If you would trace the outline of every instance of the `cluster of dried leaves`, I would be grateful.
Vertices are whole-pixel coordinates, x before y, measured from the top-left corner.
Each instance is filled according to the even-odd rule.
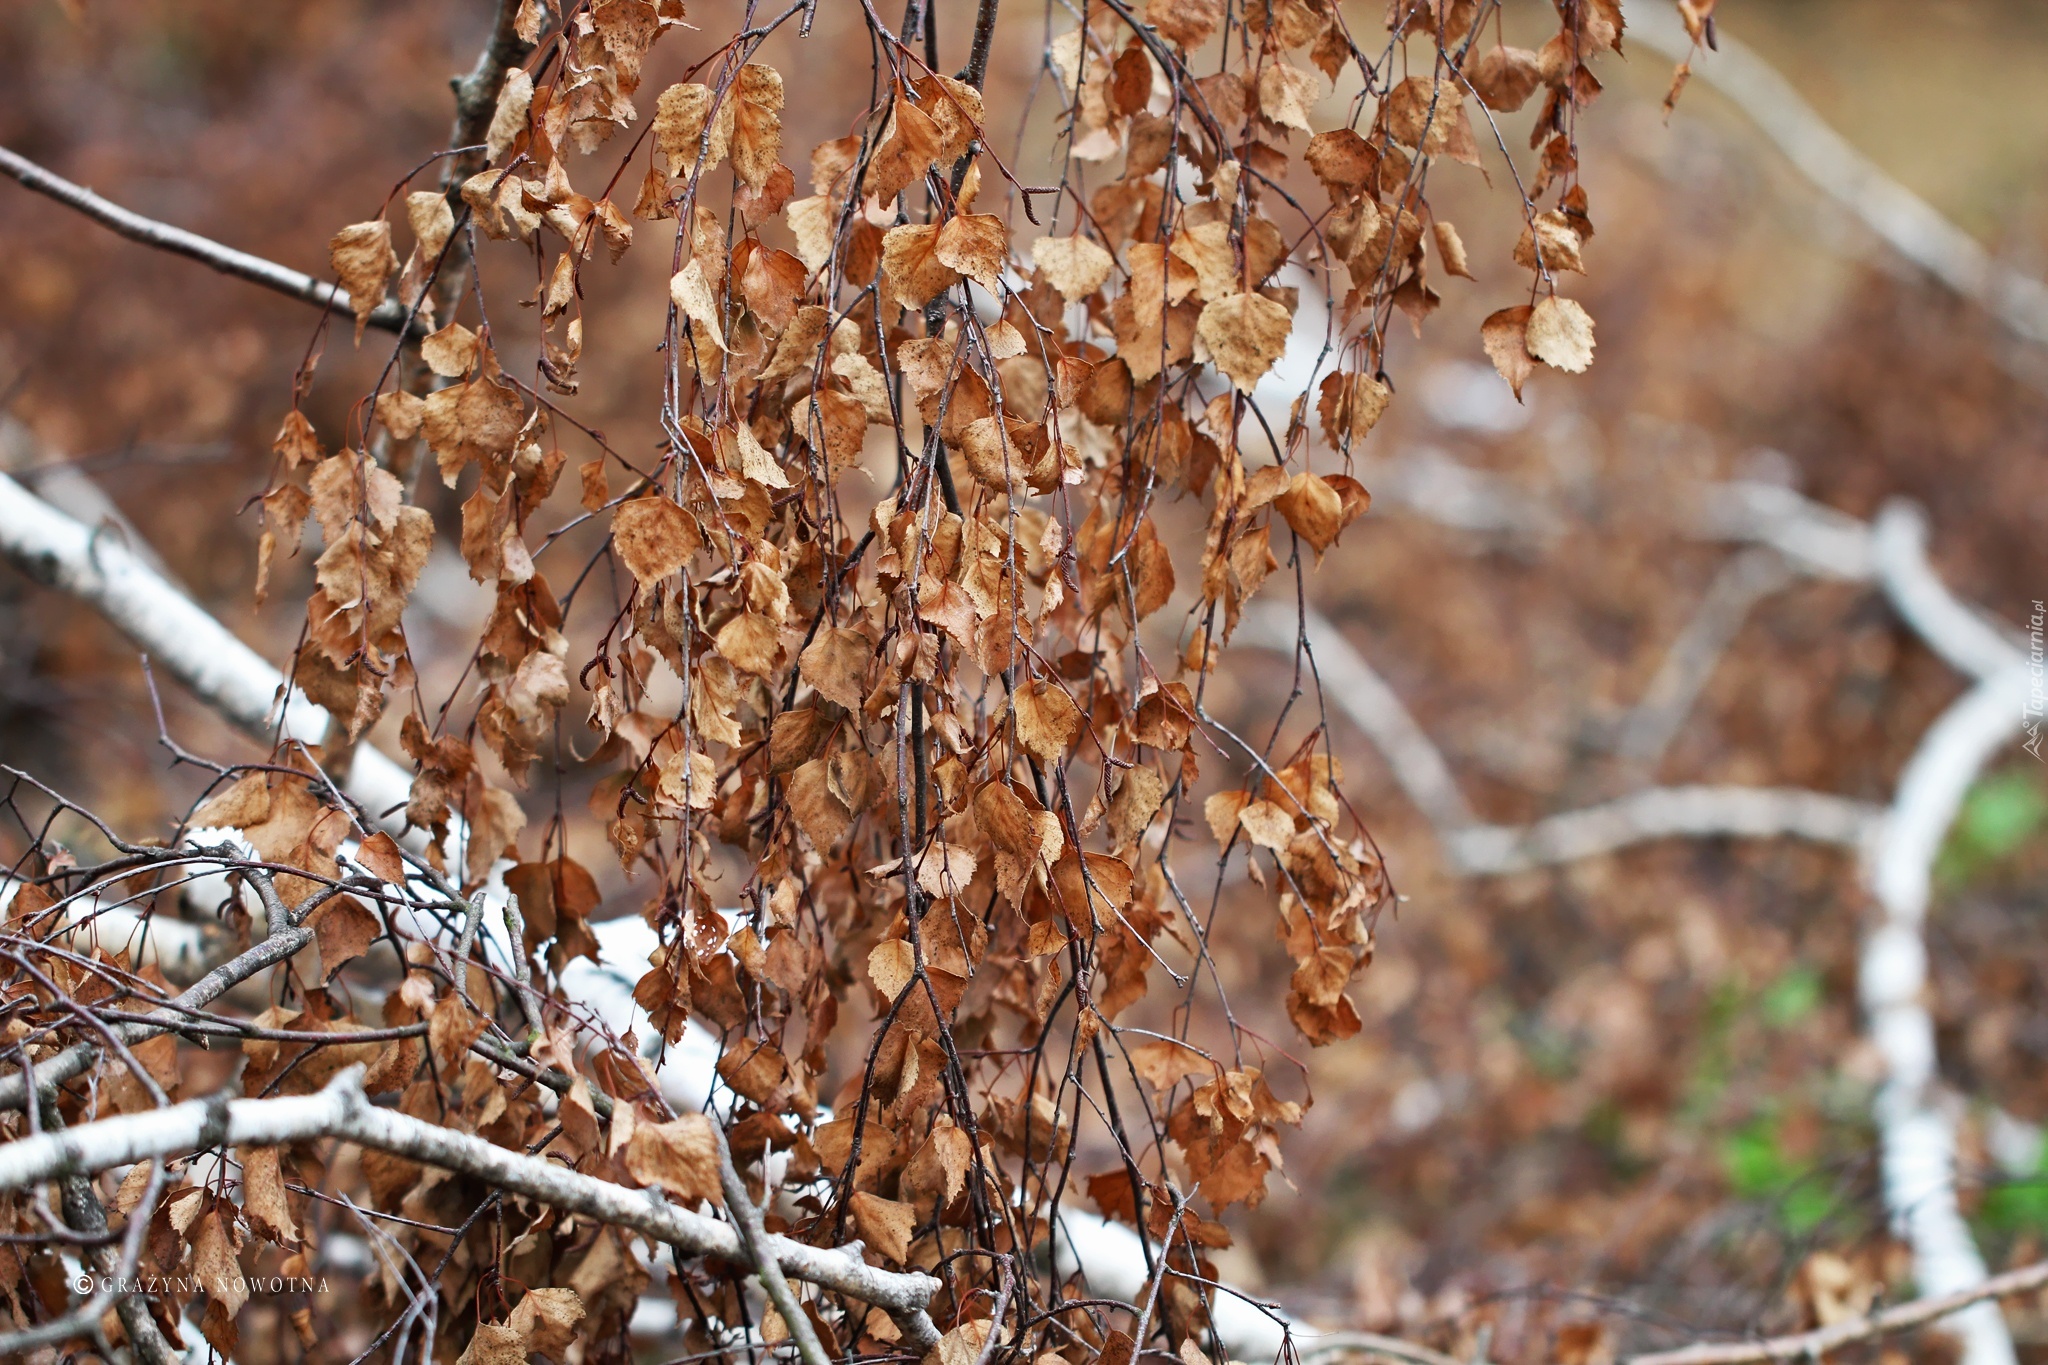
[[[713,38],[687,29],[677,0],[523,1],[506,19],[528,56],[494,84],[483,145],[450,154],[445,188],[416,191],[332,237],[332,262],[359,324],[393,291],[417,321],[343,433],[287,416],[264,509],[259,594],[313,519],[322,541],[293,678],[337,719],[330,770],[396,700],[415,779],[402,820],[428,841],[411,855],[342,802],[303,750],[224,778],[192,825],[240,830],[255,852],[241,880],[318,947],[242,1030],[246,1094],[304,1093],[358,1059],[401,1111],[685,1201],[722,1202],[710,1122],[668,1109],[649,1066],[692,1029],[716,1035],[734,1156],[781,1192],[768,1226],[823,1245],[857,1234],[876,1263],[940,1273],[941,1358],[1127,1359],[1156,1334],[1199,1355],[1225,1208],[1258,1203],[1308,1102],[1280,1044],[1240,1028],[1207,952],[1224,862],[1237,855],[1272,895],[1273,927],[1295,963],[1286,1012],[1314,1046],[1360,1030],[1350,998],[1392,891],[1317,720],[1285,750],[1234,734],[1204,711],[1204,687],[1247,602],[1283,566],[1295,584],[1371,502],[1346,469],[1393,396],[1384,368],[1395,309],[1421,327],[1443,276],[1475,277],[1458,231],[1424,197],[1430,169],[1507,143],[1499,118],[1536,100],[1526,180],[1510,160],[1529,298],[1488,318],[1482,345],[1516,392],[1537,362],[1577,372],[1592,360],[1592,321],[1555,287],[1591,238],[1573,123],[1600,88],[1588,64],[1622,43],[1616,0],[1564,0],[1540,50],[1503,45],[1498,2],[1400,0],[1372,39],[1332,1],[1093,3],[1045,49],[1064,161],[1050,189],[1028,184],[995,143],[1029,112],[988,108],[980,89],[997,5],[981,0],[965,70],[937,71],[937,27],[965,13],[912,0],[899,35],[868,7],[873,98],[841,112],[852,132],[800,154],[783,142],[784,80],[756,55],[805,5]],[[158,1267],[228,1265],[249,1240],[297,1257],[329,1188],[353,1189],[430,1274],[417,1286],[386,1266],[392,1301],[444,1300],[439,1348],[477,1360],[616,1355],[649,1272],[622,1236],[394,1157],[331,1157],[307,1145],[219,1162],[157,1203],[147,1251]],[[673,263],[662,328],[662,446],[622,452],[576,421],[585,272],[652,233]],[[529,774],[564,771],[580,723],[604,777],[591,804],[661,941],[634,993],[658,1038],[613,1037],[559,988],[558,973],[596,950],[597,879],[567,853],[571,810],[526,830]],[[457,706],[422,695],[404,618],[438,531],[418,486],[433,473],[464,497],[457,540],[472,577],[496,593]],[[154,968],[24,946],[11,1042],[36,1050],[79,1028],[78,1006],[165,996]],[[1060,1206],[1077,1198],[1141,1230],[1155,1285],[1130,1311],[1075,1298],[1043,1258]],[[178,889],[159,854],[80,870],[43,845],[16,919],[140,875],[139,898]],[[735,1266],[679,1261],[670,1288],[701,1350],[758,1317]],[[161,1033],[57,1107],[142,1109],[192,1082]],[[820,1297],[806,1311],[832,1354],[900,1351],[889,1316]],[[469,898],[498,869],[517,902],[518,970],[486,967]],[[533,262],[531,296],[487,303],[472,255],[484,238]],[[691,81],[643,91],[648,49],[673,28],[697,48]],[[1176,564],[1157,516],[1177,500],[1200,510],[1202,550]],[[1317,133],[1309,114],[1333,82],[1362,81],[1346,125]],[[574,460],[580,515],[531,531]],[[383,973],[374,1025],[342,972]],[[231,1351],[236,1304],[214,1300],[205,1335]],[[1297,323],[1302,289],[1329,293],[1322,334]],[[1305,364],[1277,403],[1265,397],[1291,342]],[[1106,1169],[1075,1169],[1077,1147],[1117,1153]],[[535,357],[524,376],[500,360],[516,340]],[[4,1286],[22,1321],[34,1274]],[[152,1309],[176,1333],[175,1294]]]

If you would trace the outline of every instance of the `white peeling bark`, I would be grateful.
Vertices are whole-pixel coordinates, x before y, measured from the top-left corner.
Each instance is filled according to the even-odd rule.
[[[677,1207],[652,1190],[632,1190],[395,1111],[375,1108],[361,1091],[361,1066],[349,1068],[316,1095],[268,1099],[205,1099],[77,1126],[0,1145],[0,1189],[20,1189],[70,1175],[88,1175],[154,1157],[166,1157],[222,1145],[261,1147],[326,1138],[338,1139],[478,1178],[493,1187],[641,1233],[696,1254],[745,1263],[749,1254],[736,1229],[719,1219]],[[937,1334],[924,1310],[940,1283],[922,1272],[888,1272],[868,1265],[857,1253],[813,1247],[779,1235],[766,1235],[761,1250],[790,1276],[886,1309],[920,1350],[936,1344]]]
[[[280,672],[118,539],[93,530],[40,499],[5,474],[0,474],[0,555],[38,582],[87,602],[203,702],[246,733],[267,744],[277,723],[276,708],[284,680]],[[411,774],[375,749],[360,747],[343,781],[344,789],[375,818],[403,805],[410,790]],[[285,704],[279,733],[285,738],[318,745],[328,730],[328,714],[294,688]]]
[[[1885,1199],[1896,1229],[1913,1250],[1915,1282],[1922,1294],[1941,1295],[1971,1289],[1986,1279],[1986,1267],[1959,1208],[1956,1192],[1957,1103],[1940,1086],[1933,1020],[1927,1006],[1927,957],[1923,930],[1934,862],[1971,783],[1986,764],[2018,734],[2029,683],[2026,669],[2017,662],[1967,692],[1929,729],[1901,776],[1892,807],[1866,858],[1866,878],[1882,917],[1863,947],[1859,987],[1872,1038],[1888,1072],[1875,1104]],[[1965,1365],[2013,1365],[2014,1346],[1998,1305],[1986,1299],[1956,1314],[1948,1324],[1963,1338]]]

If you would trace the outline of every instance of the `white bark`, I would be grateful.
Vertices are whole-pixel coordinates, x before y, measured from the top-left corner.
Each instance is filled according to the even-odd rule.
[[[0,1189],[20,1189],[68,1175],[91,1174],[154,1157],[167,1157],[227,1144],[257,1148],[331,1137],[472,1176],[496,1188],[638,1232],[693,1253],[747,1264],[747,1248],[732,1224],[672,1205],[656,1191],[627,1189],[420,1119],[372,1106],[361,1090],[361,1068],[355,1066],[314,1095],[267,1099],[207,1098],[0,1144]],[[765,1235],[761,1250],[789,1276],[886,1309],[903,1328],[910,1344],[925,1350],[938,1340],[925,1308],[940,1283],[919,1272],[890,1272],[871,1267],[857,1253],[809,1246],[780,1235]]]
[[[1858,848],[1878,819],[1880,811],[1867,803],[1805,789],[1694,785],[1650,788],[1604,803],[1551,816],[1525,827],[1479,826],[1454,832],[1447,842],[1458,869],[1474,875],[1503,875],[1600,855],[1640,843],[1672,838],[1794,838]]]
[[[1933,1021],[1926,1004],[1927,958],[1923,934],[1932,866],[1970,785],[1987,762],[2019,733],[2027,694],[2028,672],[2019,662],[1973,687],[1929,729],[1901,776],[1891,810],[1866,860],[1866,876],[1882,916],[1863,949],[1859,988],[1874,1042],[1888,1071],[1876,1103],[1885,1199],[1896,1229],[1913,1250],[1915,1282],[1923,1293],[1939,1295],[1967,1290],[1983,1282],[1987,1270],[1958,1205],[1955,1185],[1956,1105],[1940,1086]],[[2014,1347],[1998,1306],[1987,1299],[1955,1315],[1950,1325],[1964,1340],[1966,1365],[2012,1365]]]
[[[1616,747],[1645,777],[1653,775],[1717,667],[1754,608],[1764,598],[1791,582],[1791,574],[1781,554],[1758,546],[1734,557],[1722,568],[1667,654],[1644,694],[1626,721]]]
[[[1980,1283],[1984,1269],[1954,1203],[1954,1123],[1937,1103],[1932,1026],[1920,997],[1926,974],[1921,930],[1932,863],[1970,781],[2020,726],[2026,698],[2027,673],[2003,633],[1950,596],[1925,562],[1924,530],[1909,511],[1888,510],[1875,531],[1781,490],[1751,485],[1707,498],[1706,533],[1769,544],[1809,571],[1855,579],[1877,576],[1902,617],[1951,663],[1985,679],[1930,730],[1903,774],[1880,838],[1865,839],[1869,880],[1885,918],[1866,946],[1862,993],[1890,1073],[1879,1107],[1887,1203],[1913,1246],[1921,1288],[1937,1293]],[[1312,617],[1309,635],[1330,694],[1388,759],[1398,782],[1438,828],[1455,863],[1474,871],[1504,871],[1605,852],[1642,839],[1677,835],[1796,836],[1837,843],[1857,842],[1873,827],[1869,808],[1821,793],[1705,787],[1656,789],[1517,829],[1478,824],[1441,754],[1387,685],[1327,623]],[[38,578],[94,605],[189,688],[243,729],[265,738],[283,679],[271,667],[124,546],[90,531],[0,474],[0,553]],[[636,920],[597,926],[610,966],[573,965],[564,975],[564,987],[618,1032],[636,1018],[630,991],[652,938]],[[1143,1270],[1134,1234],[1078,1212],[1063,1218],[1062,1242],[1102,1293],[1138,1292],[1125,1282]],[[1215,1304],[1219,1329],[1233,1352],[1253,1360],[1276,1353],[1285,1320],[1223,1294]],[[701,1107],[716,1086],[713,1048],[695,1029],[662,1067],[663,1088],[677,1101]],[[403,805],[411,778],[396,763],[363,745],[343,783],[372,814]],[[1986,1301],[1956,1316],[1968,1346],[1966,1365],[2010,1365],[2012,1347],[1996,1307]],[[1292,612],[1257,605],[1241,625],[1244,642],[1291,651],[1296,634]],[[295,694],[286,705],[284,733],[314,741],[325,731],[326,714]],[[0,1104],[21,1085],[0,1077]],[[797,1278],[817,1278],[784,1261]]]
[[[1875,577],[1876,567],[1870,527],[1860,520],[1809,499],[1791,489],[1775,484],[1734,480],[1703,488],[1693,526],[1694,534],[1704,539],[1744,541],[1772,547],[1802,571],[1821,577],[1863,582]]]
[[[1698,51],[1669,4],[1658,0],[1630,0],[1625,9],[1628,38],[1674,60],[1690,60],[1693,79],[1720,91],[1764,134],[1809,181],[1840,204],[1900,255],[1956,293],[1985,309],[2015,335],[2032,343],[2048,343],[2048,285],[1996,260],[1982,245],[1837,133],[1778,71],[1721,26],[1715,51]]]

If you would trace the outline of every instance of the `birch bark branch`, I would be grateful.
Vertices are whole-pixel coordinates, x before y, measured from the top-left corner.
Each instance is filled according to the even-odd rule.
[[[1996,1303],[1979,1292],[1988,1272],[1956,1198],[1956,1115],[1940,1085],[1933,1022],[1926,1003],[1927,967],[1924,926],[1934,862],[1972,782],[2024,725],[2031,674],[2012,634],[1951,593],[1927,561],[1925,515],[1911,503],[1892,501],[1869,526],[1781,489],[1739,484],[1713,491],[1701,529],[1709,534],[1772,545],[1794,563],[1824,576],[1875,580],[1898,616],[1944,660],[1979,681],[1922,736],[1885,810],[1819,792],[1744,788],[1655,788],[1520,827],[1486,826],[1469,816],[1441,754],[1392,691],[1326,620],[1309,612],[1303,631],[1293,612],[1272,604],[1250,608],[1239,628],[1244,642],[1290,653],[1302,634],[1336,702],[1386,757],[1401,787],[1432,822],[1455,869],[1480,875],[1513,872],[1615,850],[1642,840],[1680,835],[1764,837],[1790,835],[1856,847],[1882,921],[1862,950],[1858,988],[1887,1077],[1875,1104],[1886,1208],[1913,1254],[1916,1282],[1938,1295],[1962,1296],[1952,1324],[1964,1341],[1964,1365],[2014,1365],[2013,1341]]]
[[[1925,1296],[1869,1315],[1857,1317],[1806,1332],[1755,1341],[1698,1344],[1668,1351],[1640,1354],[1628,1359],[1624,1365],[1756,1365],[1760,1362],[1819,1361],[1843,1347],[1921,1326],[1974,1306],[1993,1307],[1991,1300],[2048,1287],[2048,1262],[2040,1262],[1991,1277],[1965,1290]]]
[[[168,1157],[224,1145],[260,1147],[332,1137],[477,1178],[496,1188],[647,1235],[694,1254],[748,1264],[748,1248],[732,1224],[670,1204],[655,1191],[632,1190],[400,1113],[374,1107],[362,1092],[360,1066],[349,1068],[316,1095],[268,1099],[202,1099],[17,1140],[0,1147],[0,1189],[19,1189],[68,1176],[92,1174],[156,1157]],[[870,1266],[855,1253],[809,1246],[777,1234],[766,1234],[760,1248],[786,1275],[885,1309],[921,1351],[936,1343],[938,1335],[925,1311],[940,1282],[919,1272],[889,1272]]]
[[[1773,66],[1721,27],[1715,52],[1699,52],[1669,4],[1632,0],[1625,8],[1628,37],[1675,61],[1691,61],[1692,78],[1723,93],[1812,184],[1839,203],[1896,252],[1957,294],[1986,310],[2014,335],[2033,344],[2048,344],[2048,285],[1998,261],[1978,242],[1835,131]]]

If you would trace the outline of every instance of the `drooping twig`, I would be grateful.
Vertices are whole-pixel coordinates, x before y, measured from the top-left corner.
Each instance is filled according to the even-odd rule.
[[[1386,759],[1404,792],[1442,834],[1479,823],[1442,754],[1386,682],[1318,611],[1307,614],[1307,638],[1329,695]],[[1298,624],[1294,610],[1277,603],[1255,603],[1246,609],[1233,639],[1241,643],[1277,652],[1292,652],[1296,645]]]
[[[194,694],[237,728],[266,744],[272,740],[273,709],[286,682],[279,672],[205,610],[172,585],[127,546],[74,520],[0,473],[0,555],[35,580],[89,603]],[[357,745],[348,772],[340,776],[345,790],[374,817],[404,807],[411,783],[411,773],[368,745]],[[282,737],[317,744],[327,731],[328,714],[294,689],[284,704]]]

